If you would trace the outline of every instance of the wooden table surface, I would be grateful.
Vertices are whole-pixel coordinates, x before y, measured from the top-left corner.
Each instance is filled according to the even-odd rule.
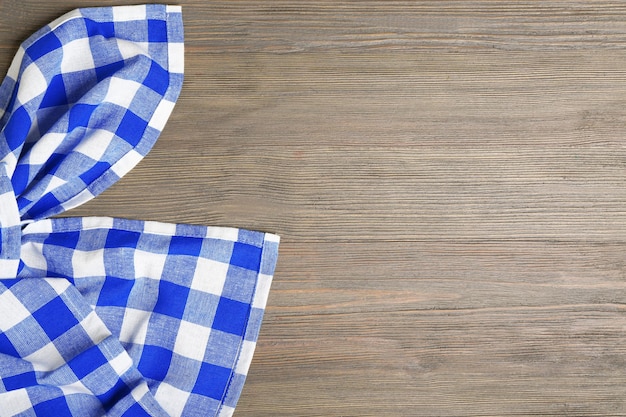
[[[241,227],[278,233],[282,238],[279,260],[258,348],[235,416],[626,416],[626,5],[617,1],[224,1],[182,0],[186,31],[186,80],[173,116],[151,154],[105,194],[66,215],[103,215],[183,223]],[[0,65],[5,71],[20,42],[41,26],[75,7],[137,3],[133,1],[0,0]]]

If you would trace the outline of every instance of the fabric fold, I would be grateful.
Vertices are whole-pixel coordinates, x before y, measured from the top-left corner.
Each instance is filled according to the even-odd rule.
[[[277,258],[279,236],[240,229],[119,219],[109,217],[51,218],[96,196],[121,178],[149,152],[171,114],[182,87],[184,60],[182,13],[180,6],[142,5],[76,9],[33,34],[19,49],[0,90],[0,416],[231,416],[239,398],[255,347]]]
[[[10,177],[23,221],[45,218],[62,212],[85,202],[102,192],[130,170],[148,153],[168,119],[182,87],[184,58],[182,15],[179,6],[148,5],[74,10],[37,32],[22,44],[0,89],[0,159]]]

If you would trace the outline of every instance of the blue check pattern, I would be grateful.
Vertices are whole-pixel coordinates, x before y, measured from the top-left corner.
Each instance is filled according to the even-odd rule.
[[[92,199],[124,175],[146,155],[163,129],[181,90],[183,78],[183,30],[181,10],[177,6],[143,5],[73,10],[42,29],[22,44],[0,88],[0,416],[232,416],[252,359],[276,261],[279,239],[277,235],[231,228],[182,225],[104,217],[49,218]]]

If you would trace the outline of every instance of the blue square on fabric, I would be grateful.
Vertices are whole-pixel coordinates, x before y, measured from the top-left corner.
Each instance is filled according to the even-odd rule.
[[[150,88],[161,95],[164,95],[169,85],[169,72],[164,69],[160,65],[153,61],[151,65],[150,69],[143,83],[146,86]]]
[[[6,125],[3,132],[6,139],[6,142],[10,149],[12,151],[18,148],[24,141],[30,129],[32,123],[29,115],[27,111],[24,107],[20,107],[13,112]]]
[[[113,22],[108,22],[100,21],[102,22],[97,22],[93,20],[84,18],[83,20],[85,24],[88,36],[88,37],[92,37],[100,35],[106,38],[110,38],[115,36],[115,28]]]
[[[31,166],[28,164],[24,164],[22,163],[17,165],[14,171],[13,178],[12,176],[11,181],[15,194],[17,195],[21,194],[25,189],[28,184],[29,180],[29,175]]]
[[[162,95],[161,95],[150,88],[146,88],[143,86],[138,89],[129,106],[136,115],[144,120],[149,120],[153,117],[155,110],[155,106],[149,103],[159,103],[162,99]],[[153,128],[149,126],[145,133],[146,135],[150,133]],[[143,154],[141,149],[137,151]],[[146,152],[150,151],[146,148]]]
[[[115,133],[118,136],[128,143],[133,146],[137,146],[137,145],[143,137],[143,135],[148,123],[129,110],[124,115]]]
[[[263,245],[264,241],[265,234],[260,232],[253,231],[241,229],[238,232],[238,241],[242,243],[250,244],[251,245],[260,247]]]
[[[106,278],[102,287],[100,293],[97,303],[98,306],[114,306],[125,307],[127,306],[127,302],[134,285],[134,280],[112,277],[106,277]]]
[[[142,233],[137,246],[137,249],[156,254],[167,254],[169,250],[170,240],[171,242],[171,237],[167,235],[152,234],[152,233],[146,232]]]
[[[101,81],[111,76],[115,73],[120,70],[126,65],[124,61],[122,60],[116,62],[96,67],[95,69],[97,80]]]
[[[97,395],[105,410],[109,410],[113,407],[127,395],[129,394],[131,390],[126,383],[122,380],[118,378],[116,382],[113,387],[104,393]]]
[[[55,339],[79,323],[74,314],[69,309],[61,297],[56,297],[39,309],[32,313],[33,316],[42,328],[50,340],[54,340]]]
[[[141,233],[131,231],[115,229],[112,229],[108,232],[105,244],[105,248],[121,248],[119,247],[137,248]]]
[[[18,278],[13,278],[15,279],[2,279],[2,283],[0,285],[0,294],[4,292],[5,289],[9,289],[11,288],[15,285],[21,283],[22,279]]]
[[[93,183],[107,171],[112,166],[107,162],[101,161],[95,163],[92,167],[78,176],[83,180],[83,181],[87,186]]]
[[[181,323],[180,319],[161,314],[152,313],[150,314],[144,345],[157,346],[173,350],[175,346],[179,328]],[[163,329],[169,329],[165,333]]]
[[[173,236],[170,241],[170,244],[168,253],[171,255],[186,255],[195,257],[199,256],[202,248],[203,240],[202,238],[198,238],[185,236]]]
[[[251,270],[258,271],[260,267],[262,250],[261,248],[251,245],[235,241],[231,257],[230,264]]]
[[[163,380],[168,373],[173,354],[171,350],[156,346],[146,345],[143,349],[140,361],[137,367],[138,369],[144,377],[156,380]]]
[[[181,355],[174,352],[170,366],[171,370],[177,370],[180,372],[169,372],[167,376],[167,382],[171,385],[183,391],[190,392],[196,384],[196,379],[202,363],[201,361],[189,358]]]
[[[26,372],[20,374],[1,378],[6,390],[9,391],[38,385],[39,384],[36,378],[35,372]]]
[[[215,315],[212,328],[226,332],[239,335],[243,335],[249,314],[251,306],[248,304],[222,297],[219,302]]]
[[[168,42],[167,35],[167,23],[163,20],[148,20],[148,42]]]
[[[158,296],[159,288],[159,280],[148,278],[141,276],[137,276],[134,280],[134,285],[129,298],[127,307],[141,310],[150,311],[153,309],[153,305]]]
[[[73,414],[69,408],[65,399],[66,398],[62,396],[47,401],[41,402],[33,406],[33,410],[36,415],[49,416],[60,416],[58,417],[72,416]]]
[[[56,232],[49,235],[44,241],[44,245],[51,245],[58,246],[75,249],[78,245],[78,242],[80,238],[80,231],[73,231],[69,232]]]
[[[232,373],[232,369],[214,365],[207,363],[203,363],[198,374],[197,381],[192,391],[194,393],[221,400]]]
[[[71,360],[82,353],[86,349],[94,344],[94,342],[83,326],[79,325],[70,329],[55,339],[54,344],[63,358],[67,361]]]
[[[253,297],[257,284],[258,273],[251,270],[231,265],[228,270],[227,278],[222,291],[221,296],[231,300],[235,300],[246,303],[250,303]]]
[[[217,307],[219,296],[200,291],[191,289],[188,298],[188,308],[186,308],[183,319],[192,323],[208,327],[211,327]]]
[[[49,192],[42,197],[29,209],[28,208],[28,213],[30,218],[42,217],[42,215],[51,209],[57,207],[61,205],[61,201],[56,198],[52,192]]]
[[[67,129],[68,119],[66,115],[69,111],[70,107],[67,103],[66,105],[61,105],[49,107],[43,107],[36,110],[35,118],[36,118],[39,132],[62,133],[66,133]],[[36,142],[24,144],[28,147],[32,147]]]
[[[19,353],[17,351],[14,346],[4,332],[0,332],[0,354],[9,355],[15,357],[20,357]]]
[[[184,256],[167,256],[165,262],[162,272],[161,279],[186,287],[190,287],[194,278],[195,272],[198,266],[198,257]]]
[[[102,353],[97,345],[94,345],[76,356],[68,362],[68,365],[79,379],[81,379],[96,369],[108,362],[107,358]]]
[[[206,258],[224,263],[229,264],[232,256],[233,246],[234,248],[234,242],[230,241],[217,239],[212,239],[210,238],[205,240],[202,256],[206,257]]]
[[[53,32],[50,32],[40,38],[25,50],[30,58],[34,61],[43,56],[49,53],[62,47],[62,43],[58,38]]]
[[[63,79],[63,75],[61,74],[53,77],[48,85],[48,87],[40,104],[40,108],[44,108],[57,106],[64,105],[68,104],[68,100],[66,94],[66,87]]]
[[[62,162],[67,156],[66,154],[57,152],[53,152],[44,164],[40,171],[45,172],[49,174],[55,174],[59,167],[63,165]]]
[[[246,376],[236,373],[234,373],[228,387],[228,390],[224,399],[224,405],[235,408],[238,400],[243,388],[245,382]]]
[[[93,112],[95,111],[98,106],[96,105],[83,104],[79,103],[72,106],[69,112],[69,123],[68,128],[70,132],[78,127],[85,127],[89,126],[89,121]]]
[[[66,45],[73,40],[81,38],[86,38],[86,29],[84,23],[82,19],[67,19],[61,24],[54,25],[54,29],[51,29],[55,35],[61,43],[61,44]],[[61,55],[63,51],[59,50],[60,54]],[[46,63],[51,62],[47,60]]]
[[[212,331],[210,334],[209,339],[203,360],[212,364],[229,368],[233,366],[240,350],[242,341],[242,336],[220,331]]]
[[[187,301],[190,289],[164,280],[159,282],[159,292],[157,301],[153,311],[170,317],[181,319],[183,316]]]
[[[92,305],[95,305],[95,309],[96,313],[105,324],[112,334],[116,335],[121,333],[122,326],[125,315],[126,307],[110,306],[101,306],[97,305],[97,300],[92,303]]]

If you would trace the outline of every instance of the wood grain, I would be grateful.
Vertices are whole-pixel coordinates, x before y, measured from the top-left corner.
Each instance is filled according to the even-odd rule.
[[[171,120],[151,154],[113,188],[68,215],[105,215],[166,221],[245,227],[276,232],[282,236],[281,252],[258,349],[235,416],[626,416],[626,146],[626,5],[612,1],[308,1],[182,1],[186,29],[186,82]],[[0,0],[0,66],[6,69],[19,42],[42,25],[77,6],[135,3],[130,1]]]

